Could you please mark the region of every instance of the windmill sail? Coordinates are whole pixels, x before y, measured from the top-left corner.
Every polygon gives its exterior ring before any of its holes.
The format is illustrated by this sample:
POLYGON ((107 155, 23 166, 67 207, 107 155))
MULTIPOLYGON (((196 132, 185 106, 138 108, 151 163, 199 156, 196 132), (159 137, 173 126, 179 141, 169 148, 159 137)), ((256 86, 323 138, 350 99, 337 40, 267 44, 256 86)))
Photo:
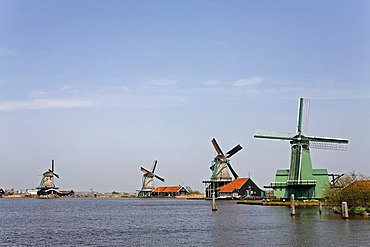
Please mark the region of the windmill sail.
POLYGON ((297 129, 297 133, 299 134, 306 133, 308 130, 309 118, 310 104, 310 100, 308 99, 299 98, 298 110, 297 129))
POLYGON ((238 152, 243 148, 238 144, 237 146, 236 146, 232 149, 226 153, 226 157, 229 158, 238 152))
POLYGON ((255 133, 254 138, 267 139, 284 140, 293 140, 293 139, 296 134, 280 132, 275 132, 263 130, 256 130, 255 133))
POLYGON ((153 164, 152 173, 154 173, 157 165, 157 163, 159 161, 155 160, 154 160, 153 164))
POLYGON ((224 155, 222 151, 215 138, 213 138, 212 141, 211 141, 218 155, 224 155))
POLYGON ((333 150, 346 151, 348 146, 349 140, 343 139, 328 139, 328 141, 324 141, 323 139, 325 138, 310 138, 310 148, 321 149, 329 150, 333 150))

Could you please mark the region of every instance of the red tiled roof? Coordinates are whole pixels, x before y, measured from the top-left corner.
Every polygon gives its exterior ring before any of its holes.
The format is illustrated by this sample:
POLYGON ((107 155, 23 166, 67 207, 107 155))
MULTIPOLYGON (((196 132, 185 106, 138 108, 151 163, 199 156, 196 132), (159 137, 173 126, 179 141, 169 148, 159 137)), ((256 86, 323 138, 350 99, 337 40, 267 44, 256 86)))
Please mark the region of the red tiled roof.
POLYGON ((221 193, 232 193, 235 189, 239 189, 247 182, 248 178, 237 178, 231 182, 219 188, 217 189, 219 189, 221 193))
POLYGON ((167 187, 158 187, 154 189, 153 192, 154 193, 158 193, 163 192, 163 190, 167 187))
POLYGON ((370 180, 358 180, 360 181, 355 181, 350 184, 344 188, 345 190, 348 189, 352 189, 356 188, 354 189, 366 190, 370 190, 370 180))
POLYGON ((159 186, 161 187, 157 187, 153 192, 154 193, 175 193, 179 191, 182 187, 183 186, 159 186))

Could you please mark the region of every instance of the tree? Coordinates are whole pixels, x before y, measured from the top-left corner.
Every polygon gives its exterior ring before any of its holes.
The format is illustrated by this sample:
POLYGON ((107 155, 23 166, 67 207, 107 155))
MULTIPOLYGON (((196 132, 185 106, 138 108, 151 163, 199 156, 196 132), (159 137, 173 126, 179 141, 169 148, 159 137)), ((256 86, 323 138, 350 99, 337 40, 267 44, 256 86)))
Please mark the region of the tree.
POLYGON ((370 177, 353 171, 347 173, 343 176, 338 179, 335 186, 331 185, 328 185, 324 192, 328 203, 332 208, 337 209, 341 207, 341 202, 347 202, 349 208, 364 207, 370 207, 370 177))

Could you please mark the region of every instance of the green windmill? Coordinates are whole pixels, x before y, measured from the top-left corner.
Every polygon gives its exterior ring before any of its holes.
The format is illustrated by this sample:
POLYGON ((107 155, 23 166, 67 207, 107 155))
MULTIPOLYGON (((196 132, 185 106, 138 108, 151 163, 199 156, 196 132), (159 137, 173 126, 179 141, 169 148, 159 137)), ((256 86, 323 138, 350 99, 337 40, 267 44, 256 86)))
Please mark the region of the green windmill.
POLYGON ((329 183, 329 179, 327 169, 313 169, 310 154, 310 148, 314 148, 332 150, 339 150, 346 151, 349 140, 345 139, 332 138, 308 136, 303 135, 303 132, 307 132, 310 101, 309 99, 300 98, 298 110, 297 133, 295 134, 279 134, 263 131, 257 131, 253 138, 268 139, 290 141, 291 147, 291 155, 290 170, 277 170, 275 178, 275 182, 264 188, 273 188, 275 196, 283 198, 290 198, 291 193, 295 195, 295 198, 304 199, 322 198, 324 187, 329 183))

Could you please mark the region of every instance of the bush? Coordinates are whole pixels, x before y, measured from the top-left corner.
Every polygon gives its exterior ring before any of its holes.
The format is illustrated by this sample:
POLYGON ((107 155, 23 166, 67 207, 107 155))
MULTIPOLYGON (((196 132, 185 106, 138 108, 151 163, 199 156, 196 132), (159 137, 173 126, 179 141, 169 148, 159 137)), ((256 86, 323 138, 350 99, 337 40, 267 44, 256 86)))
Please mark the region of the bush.
POLYGON ((365 214, 366 211, 364 207, 353 207, 349 209, 349 213, 354 214, 362 215, 365 214))
POLYGON ((325 190, 325 196, 328 204, 332 207, 340 207, 343 201, 347 202, 349 208, 366 207, 370 207, 370 189, 366 187, 357 185, 352 183, 356 181, 367 180, 370 178, 360 174, 353 171, 346 174, 340 178, 337 182, 336 186, 328 185, 325 190))
POLYGON ((196 190, 189 190, 189 194, 200 194, 200 191, 196 190))

